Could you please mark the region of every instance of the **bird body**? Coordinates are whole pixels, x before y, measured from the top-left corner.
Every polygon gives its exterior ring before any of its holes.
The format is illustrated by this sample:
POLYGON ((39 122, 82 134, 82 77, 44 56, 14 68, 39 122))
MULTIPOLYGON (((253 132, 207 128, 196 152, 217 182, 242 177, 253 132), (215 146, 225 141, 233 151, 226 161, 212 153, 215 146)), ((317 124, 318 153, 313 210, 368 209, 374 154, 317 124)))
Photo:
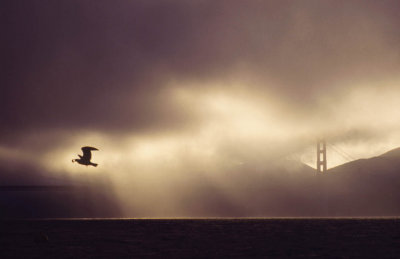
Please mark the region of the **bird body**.
POLYGON ((93 147, 87 146, 83 147, 81 149, 83 153, 83 156, 79 155, 78 154, 79 158, 77 159, 73 159, 72 162, 76 162, 82 165, 86 165, 87 166, 91 165, 92 166, 97 167, 98 164, 94 163, 93 163, 90 161, 92 156, 91 151, 97 151, 98 149, 93 147))

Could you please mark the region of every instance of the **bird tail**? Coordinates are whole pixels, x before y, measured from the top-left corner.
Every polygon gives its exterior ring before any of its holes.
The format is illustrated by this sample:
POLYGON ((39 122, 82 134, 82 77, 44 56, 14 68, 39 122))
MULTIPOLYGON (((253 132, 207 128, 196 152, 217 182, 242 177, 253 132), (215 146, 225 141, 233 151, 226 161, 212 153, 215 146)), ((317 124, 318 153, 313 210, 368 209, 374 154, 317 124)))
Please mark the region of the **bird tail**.
POLYGON ((99 164, 93 163, 91 164, 95 167, 99 166, 97 165, 99 164))

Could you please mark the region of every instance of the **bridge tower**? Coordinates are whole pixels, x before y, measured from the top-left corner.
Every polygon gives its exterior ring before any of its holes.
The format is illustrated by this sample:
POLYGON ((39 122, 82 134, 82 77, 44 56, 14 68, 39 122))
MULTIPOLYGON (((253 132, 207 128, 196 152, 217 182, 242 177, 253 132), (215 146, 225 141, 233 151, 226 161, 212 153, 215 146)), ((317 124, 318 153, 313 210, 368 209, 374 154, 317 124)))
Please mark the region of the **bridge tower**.
POLYGON ((318 139, 317 142, 317 172, 320 173, 325 173, 327 170, 327 166, 326 147, 326 141, 323 139, 318 139))

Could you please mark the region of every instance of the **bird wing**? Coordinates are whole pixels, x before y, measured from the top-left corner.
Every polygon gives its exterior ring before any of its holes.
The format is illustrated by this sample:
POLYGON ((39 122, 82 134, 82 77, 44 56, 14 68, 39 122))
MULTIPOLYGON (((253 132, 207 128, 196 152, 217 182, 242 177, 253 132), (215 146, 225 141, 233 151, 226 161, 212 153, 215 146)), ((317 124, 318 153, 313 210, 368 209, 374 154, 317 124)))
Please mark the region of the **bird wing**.
POLYGON ((81 149, 83 153, 83 158, 89 160, 90 162, 91 156, 91 151, 95 150, 94 151, 98 150, 98 149, 93 147, 87 146, 83 147, 81 149))

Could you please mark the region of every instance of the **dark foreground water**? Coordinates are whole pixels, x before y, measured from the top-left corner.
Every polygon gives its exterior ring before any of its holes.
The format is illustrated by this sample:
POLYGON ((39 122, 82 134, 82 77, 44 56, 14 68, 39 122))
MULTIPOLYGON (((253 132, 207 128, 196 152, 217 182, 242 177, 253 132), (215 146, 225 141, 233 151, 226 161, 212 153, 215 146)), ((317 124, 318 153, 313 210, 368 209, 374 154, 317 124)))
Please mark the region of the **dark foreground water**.
POLYGON ((400 258, 400 219, 172 219, 159 220, 155 219, 132 219, 128 220, 6 220, 0 221, 0 258, 144 258, 148 257, 165 258, 400 258))

